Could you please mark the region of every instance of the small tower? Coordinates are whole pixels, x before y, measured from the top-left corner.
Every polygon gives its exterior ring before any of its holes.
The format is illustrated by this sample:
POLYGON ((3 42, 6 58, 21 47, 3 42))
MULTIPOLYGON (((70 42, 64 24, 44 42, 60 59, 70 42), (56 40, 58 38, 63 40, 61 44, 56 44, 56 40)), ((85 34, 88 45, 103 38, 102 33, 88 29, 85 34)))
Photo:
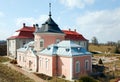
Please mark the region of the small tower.
POLYGON ((58 43, 60 41, 64 40, 64 38, 65 34, 63 32, 55 22, 52 18, 51 15, 52 17, 51 12, 51 3, 49 3, 49 17, 42 25, 39 29, 40 30, 38 30, 34 33, 35 39, 34 37, 35 43, 35 50, 38 51, 39 51, 45 48, 49 45, 56 43, 58 43))

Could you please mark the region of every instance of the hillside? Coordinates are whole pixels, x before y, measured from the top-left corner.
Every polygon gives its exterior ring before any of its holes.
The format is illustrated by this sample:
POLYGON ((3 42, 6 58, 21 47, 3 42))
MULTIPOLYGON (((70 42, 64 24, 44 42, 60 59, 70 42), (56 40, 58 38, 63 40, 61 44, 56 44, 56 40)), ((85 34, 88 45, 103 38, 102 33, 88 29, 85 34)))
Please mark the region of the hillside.
POLYGON ((89 48, 88 48, 90 52, 104 52, 102 53, 109 52, 114 53, 116 49, 116 47, 114 46, 102 45, 97 45, 89 44, 89 48))

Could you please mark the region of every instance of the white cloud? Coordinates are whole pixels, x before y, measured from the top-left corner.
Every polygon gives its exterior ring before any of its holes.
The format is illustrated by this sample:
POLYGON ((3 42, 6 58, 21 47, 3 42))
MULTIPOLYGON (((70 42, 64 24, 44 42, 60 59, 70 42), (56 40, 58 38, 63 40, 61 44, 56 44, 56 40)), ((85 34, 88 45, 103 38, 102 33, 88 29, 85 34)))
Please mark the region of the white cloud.
POLYGON ((22 25, 23 23, 27 23, 25 24, 32 26, 34 24, 39 24, 40 25, 46 21, 48 17, 47 15, 41 15, 37 18, 29 17, 21 17, 16 19, 16 26, 18 27, 22 25))
POLYGON ((76 8, 74 7, 79 8, 83 8, 87 5, 89 4, 93 4, 95 1, 96 0, 60 0, 61 3, 70 8, 76 8))
POLYGON ((98 37, 100 42, 109 41, 116 41, 120 39, 119 35, 120 31, 120 8, 118 8, 114 10, 105 10, 93 12, 88 12, 82 16, 78 17, 77 20, 77 25, 81 28, 77 28, 81 30, 81 32, 83 32, 89 40, 94 36, 98 37))

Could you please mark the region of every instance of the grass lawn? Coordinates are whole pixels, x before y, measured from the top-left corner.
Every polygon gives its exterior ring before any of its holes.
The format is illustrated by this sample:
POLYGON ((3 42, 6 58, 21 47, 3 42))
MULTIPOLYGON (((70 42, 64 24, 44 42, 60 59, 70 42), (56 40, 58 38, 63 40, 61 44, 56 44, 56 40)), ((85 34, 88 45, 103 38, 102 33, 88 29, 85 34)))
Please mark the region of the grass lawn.
POLYGON ((1 57, 0 55, 0 82, 35 82, 35 81, 18 72, 3 64, 1 63, 5 62, 10 61, 10 59, 6 57, 1 57))

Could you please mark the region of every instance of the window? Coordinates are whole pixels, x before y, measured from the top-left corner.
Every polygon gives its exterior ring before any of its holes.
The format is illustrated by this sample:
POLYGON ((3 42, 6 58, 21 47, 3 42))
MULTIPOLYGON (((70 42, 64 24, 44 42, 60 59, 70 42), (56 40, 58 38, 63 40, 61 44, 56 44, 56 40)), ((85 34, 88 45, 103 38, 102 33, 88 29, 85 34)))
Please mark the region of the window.
POLYGON ((23 45, 27 44, 26 43, 26 41, 23 41, 23 45))
POLYGON ((24 56, 23 58, 23 63, 24 61, 24 56))
POLYGON ((86 42, 84 42, 84 46, 86 46, 86 42))
POLYGON ((46 68, 48 71, 48 59, 46 59, 46 68))
POLYGON ((9 47, 11 47, 11 41, 9 39, 9 47))
POLYGON ((42 58, 40 58, 40 67, 42 67, 42 58))
POLYGON ((44 45, 44 40, 42 38, 40 41, 40 47, 42 47, 43 49, 44 45))
POLYGON ((47 50, 50 50, 52 48, 48 47, 47 50))
POLYGON ((79 73, 80 71, 80 62, 78 61, 76 61, 76 65, 75 68, 76 66, 75 70, 76 68, 76 73, 79 73))
POLYGON ((89 70, 89 61, 87 60, 85 60, 85 69, 88 70, 89 70))
POLYGON ((69 52, 71 50, 68 48, 67 47, 66 52, 69 52))
POLYGON ((60 39, 56 39, 56 43, 59 43, 60 41, 60 39))
POLYGON ((21 56, 19 56, 19 61, 21 61, 21 56))
POLYGON ((29 68, 31 68, 32 64, 31 60, 30 62, 29 60, 29 68))

